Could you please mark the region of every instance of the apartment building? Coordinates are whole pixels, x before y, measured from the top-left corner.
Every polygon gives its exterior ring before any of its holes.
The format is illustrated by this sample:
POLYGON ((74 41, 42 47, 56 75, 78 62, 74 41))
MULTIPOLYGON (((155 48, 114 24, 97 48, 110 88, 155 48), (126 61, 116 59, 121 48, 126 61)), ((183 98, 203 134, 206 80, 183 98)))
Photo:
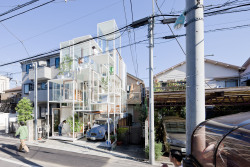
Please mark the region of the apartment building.
MULTIPOLYGON (((41 58, 36 58, 28 61, 22 62, 21 61, 22 75, 22 97, 26 97, 30 99, 33 103, 34 101, 34 79, 35 77, 33 63, 37 62, 38 65, 37 70, 37 75, 38 85, 37 84, 38 91, 38 100, 37 98, 38 104, 38 119, 44 119, 46 118, 47 106, 47 82, 48 80, 57 78, 57 74, 59 73, 60 61, 60 53, 55 53, 57 54, 53 54, 45 56, 41 58)), ((54 104, 50 106, 56 106, 56 104, 54 104)))

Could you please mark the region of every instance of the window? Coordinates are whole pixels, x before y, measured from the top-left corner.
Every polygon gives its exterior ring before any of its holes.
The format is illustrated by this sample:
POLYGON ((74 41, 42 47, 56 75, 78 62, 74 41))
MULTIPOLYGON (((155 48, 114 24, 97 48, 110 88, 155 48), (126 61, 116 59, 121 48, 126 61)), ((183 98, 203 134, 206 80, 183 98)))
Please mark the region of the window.
POLYGON ((29 69, 32 69, 32 64, 27 64, 26 67, 26 73, 29 74, 29 69))
POLYGON ((58 68, 60 67, 60 58, 58 57, 59 58, 55 58, 55 67, 58 68))
POLYGON ((47 67, 50 67, 50 59, 46 60, 47 64, 47 67))
POLYGON ((237 87, 238 85, 238 81, 236 80, 228 80, 226 81, 225 82, 225 87, 237 87))
POLYGON ((24 94, 28 94, 29 92, 29 84, 24 84, 24 94))
POLYGON ((24 94, 28 94, 30 92, 28 91, 33 91, 34 89, 34 85, 31 83, 27 84, 24 84, 24 94))
POLYGON ((37 90, 47 90, 47 85, 44 81, 43 83, 39 83, 37 88, 39 89, 37 90))

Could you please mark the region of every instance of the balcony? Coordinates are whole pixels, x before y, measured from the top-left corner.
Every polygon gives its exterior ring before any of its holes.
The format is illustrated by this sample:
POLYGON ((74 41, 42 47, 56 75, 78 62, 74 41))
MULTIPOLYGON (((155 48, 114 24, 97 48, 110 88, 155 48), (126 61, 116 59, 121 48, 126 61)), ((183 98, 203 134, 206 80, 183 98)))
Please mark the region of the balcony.
MULTIPOLYGON (((38 99, 36 100, 41 103, 42 102, 47 102, 47 90, 38 90, 37 95, 38 99)), ((34 91, 30 91, 29 94, 29 99, 32 101, 34 101, 34 91)))
POLYGON ((127 104, 141 104, 142 100, 141 102, 141 92, 131 92, 127 94, 127 104))
MULTIPOLYGON (((37 79, 40 80, 47 80, 51 79, 51 68, 47 67, 43 66, 45 67, 38 67, 37 70, 37 79)), ((30 80, 34 80, 34 69, 30 69, 29 72, 29 78, 30 80)))

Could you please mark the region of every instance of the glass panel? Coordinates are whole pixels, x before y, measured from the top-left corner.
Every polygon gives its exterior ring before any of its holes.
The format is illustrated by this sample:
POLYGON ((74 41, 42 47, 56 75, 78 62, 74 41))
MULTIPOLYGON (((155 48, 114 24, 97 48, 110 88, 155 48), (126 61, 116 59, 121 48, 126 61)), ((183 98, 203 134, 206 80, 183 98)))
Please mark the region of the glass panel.
POLYGON ((54 109, 53 113, 54 111, 54 132, 58 132, 58 126, 60 123, 60 110, 58 109, 54 109))
POLYGON ((234 131, 227 136, 221 143, 218 149, 216 157, 216 166, 221 167, 225 166, 229 167, 242 166, 242 167, 247 166, 250 164, 250 125, 248 125, 234 131))
POLYGON ((206 167, 209 166, 213 166, 215 148, 217 144, 222 138, 225 134, 229 132, 233 127, 228 125, 222 124, 213 120, 211 120, 202 125, 196 129, 192 138, 192 154, 202 166, 206 167))

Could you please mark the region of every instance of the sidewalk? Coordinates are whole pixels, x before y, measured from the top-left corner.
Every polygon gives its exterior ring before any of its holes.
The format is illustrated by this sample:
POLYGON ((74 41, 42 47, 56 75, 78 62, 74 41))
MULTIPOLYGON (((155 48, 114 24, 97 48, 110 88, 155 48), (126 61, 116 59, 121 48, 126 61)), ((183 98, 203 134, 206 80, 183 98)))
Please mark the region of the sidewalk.
MULTIPOLYGON (((100 147, 101 142, 91 141, 86 141, 86 139, 83 139, 75 141, 74 142, 70 141, 53 140, 49 139, 50 140, 41 140, 29 142, 25 142, 28 144, 26 145, 55 149, 65 151, 74 152, 82 154, 94 155, 111 158, 114 159, 124 159, 141 162, 148 163, 148 160, 144 158, 144 152, 142 147, 135 145, 121 146, 117 146, 115 150, 108 150, 102 147, 100 147)), ((170 163, 168 158, 167 157, 163 157, 160 161, 156 161, 156 162, 155 166, 161 166, 162 161, 163 162, 169 164, 169 167, 171 167, 171 163, 170 163)), ((13 135, 5 134, 0 132, 0 137, 9 138, 10 138, 19 142, 19 139, 14 138, 13 135)))

